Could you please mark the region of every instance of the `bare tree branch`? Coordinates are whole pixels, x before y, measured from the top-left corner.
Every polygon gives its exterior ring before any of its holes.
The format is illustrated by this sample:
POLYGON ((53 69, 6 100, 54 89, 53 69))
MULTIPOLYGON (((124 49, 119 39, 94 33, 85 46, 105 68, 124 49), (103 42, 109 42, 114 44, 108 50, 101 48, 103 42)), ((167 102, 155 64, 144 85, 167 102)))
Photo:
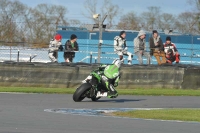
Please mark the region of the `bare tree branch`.
POLYGON ((95 14, 97 14, 97 0, 85 0, 84 4, 85 2, 84 6, 87 12, 88 13, 82 12, 82 13, 85 17, 91 20, 96 23, 98 23, 98 20, 94 19, 92 16, 95 14))
POLYGON ((117 28, 125 30, 140 30, 141 26, 142 25, 138 25, 140 24, 137 15, 136 17, 136 13, 132 12, 130 12, 126 14, 121 17, 119 22, 117 26, 117 28))
POLYGON ((118 16, 119 12, 120 9, 119 9, 118 5, 114 5, 110 0, 104 0, 103 3, 102 7, 99 9, 102 11, 97 12, 97 0, 85 0, 85 6, 84 4, 86 11, 89 13, 83 13, 84 16, 93 21, 96 23, 98 23, 98 20, 93 18, 94 13, 95 14, 100 14, 102 18, 103 17, 106 15, 107 15, 106 21, 108 22, 107 28, 108 28, 112 27, 114 22, 114 18, 116 18, 118 16))
POLYGON ((145 25, 146 30, 151 30, 157 28, 158 28, 158 24, 156 23, 159 21, 157 21, 159 18, 161 12, 160 7, 150 6, 152 7, 148 7, 148 12, 143 12, 141 16, 142 20, 143 18, 143 23, 145 23, 146 27, 145 25))

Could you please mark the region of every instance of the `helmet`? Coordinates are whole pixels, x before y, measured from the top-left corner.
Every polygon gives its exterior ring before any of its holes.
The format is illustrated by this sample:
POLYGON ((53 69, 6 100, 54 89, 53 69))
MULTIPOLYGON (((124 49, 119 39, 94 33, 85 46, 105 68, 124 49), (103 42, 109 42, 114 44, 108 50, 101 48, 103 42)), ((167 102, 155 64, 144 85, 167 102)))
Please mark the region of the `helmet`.
POLYGON ((119 68, 121 67, 122 61, 120 59, 116 59, 111 63, 114 64, 119 68))

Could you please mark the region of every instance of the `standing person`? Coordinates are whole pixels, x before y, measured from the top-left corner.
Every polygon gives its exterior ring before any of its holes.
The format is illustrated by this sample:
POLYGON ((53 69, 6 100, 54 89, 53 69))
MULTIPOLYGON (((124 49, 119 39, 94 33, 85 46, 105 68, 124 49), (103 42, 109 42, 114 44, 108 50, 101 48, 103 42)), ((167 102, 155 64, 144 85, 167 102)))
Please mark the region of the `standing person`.
POLYGON ((149 38, 150 54, 150 55, 155 57, 157 61, 158 65, 160 65, 166 63, 166 59, 164 50, 164 46, 162 40, 158 34, 157 30, 153 30, 153 34, 152 37, 149 38), (162 57, 162 60, 160 60, 160 57, 162 57))
POLYGON ((77 41, 77 36, 74 34, 72 34, 69 41, 68 39, 65 44, 65 50, 64 54, 65 62, 73 62, 73 58, 75 57, 75 52, 73 51, 78 51, 79 49, 79 47, 77 41))
POLYGON ((59 48, 63 45, 61 44, 62 36, 59 34, 57 34, 53 37, 55 38, 50 41, 48 55, 52 63, 53 62, 57 62, 57 56, 58 52, 57 54, 59 48))
POLYGON ((172 64, 172 62, 176 61, 176 63, 179 63, 180 59, 180 54, 179 54, 175 44, 171 42, 171 38, 169 35, 167 38, 166 36, 166 41, 164 45, 164 50, 166 54, 167 63, 172 64))
POLYGON ((137 55, 140 66, 141 65, 143 64, 143 60, 142 58, 144 55, 147 59, 147 64, 151 64, 150 63, 151 58, 149 53, 147 52, 146 51, 146 47, 145 43, 146 43, 145 41, 146 35, 145 31, 141 30, 140 30, 137 37, 134 39, 134 53, 137 55))
POLYGON ((119 57, 122 62, 124 61, 123 56, 124 55, 128 56, 128 64, 130 65, 132 64, 132 60, 133 56, 132 53, 131 53, 127 51, 128 49, 126 45, 126 38, 125 40, 126 35, 125 31, 121 31, 119 36, 116 36, 114 39, 114 51, 119 57))

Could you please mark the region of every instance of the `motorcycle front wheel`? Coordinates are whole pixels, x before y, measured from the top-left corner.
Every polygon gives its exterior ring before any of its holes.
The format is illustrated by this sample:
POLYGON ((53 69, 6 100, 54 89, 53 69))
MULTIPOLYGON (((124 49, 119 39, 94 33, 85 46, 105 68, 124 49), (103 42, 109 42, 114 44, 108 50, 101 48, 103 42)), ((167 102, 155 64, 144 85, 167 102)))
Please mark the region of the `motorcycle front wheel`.
POLYGON ((87 95, 87 94, 91 92, 90 91, 91 85, 89 83, 85 83, 83 84, 78 88, 77 89, 74 93, 73 95, 73 99, 75 102, 79 102, 83 100, 87 95))

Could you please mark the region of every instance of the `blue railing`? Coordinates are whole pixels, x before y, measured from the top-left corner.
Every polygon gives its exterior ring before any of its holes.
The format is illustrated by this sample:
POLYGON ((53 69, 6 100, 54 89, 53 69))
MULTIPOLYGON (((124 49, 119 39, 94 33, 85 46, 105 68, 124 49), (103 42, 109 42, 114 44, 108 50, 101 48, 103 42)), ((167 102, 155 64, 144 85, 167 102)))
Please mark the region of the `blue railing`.
MULTIPOLYGON (((79 47, 79 51, 76 52, 76 55, 74 59, 74 62, 78 62, 95 63, 98 57, 98 40, 82 39, 78 39, 79 47)), ((176 43, 176 46, 180 55, 181 60, 180 63, 185 64, 200 64, 200 45, 198 44, 190 44, 180 43, 176 43)), ((113 40, 105 40, 102 45, 101 48, 101 63, 109 63, 114 59, 119 57, 114 53, 113 48, 113 40)), ((127 41, 128 51, 132 53, 133 53, 134 57, 133 58, 133 64, 138 64, 137 56, 134 55, 134 52, 133 41, 127 41)), ((58 57, 58 62, 64 62, 63 53, 65 52, 61 51, 63 52, 59 52, 58 57)), ((156 60, 153 56, 152 59, 152 64, 157 64, 156 60)), ((149 51, 148 41, 147 43, 146 41, 146 50, 149 51)), ((67 39, 64 39, 62 40, 63 44, 67 41, 67 39)))

